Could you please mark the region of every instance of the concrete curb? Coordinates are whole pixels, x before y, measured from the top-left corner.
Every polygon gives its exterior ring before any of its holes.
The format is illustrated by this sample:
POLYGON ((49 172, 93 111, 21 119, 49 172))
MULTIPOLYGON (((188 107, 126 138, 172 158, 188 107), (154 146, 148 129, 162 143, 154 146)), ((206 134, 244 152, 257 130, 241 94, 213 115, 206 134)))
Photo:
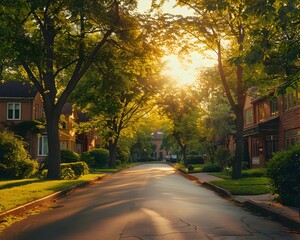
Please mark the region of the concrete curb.
POLYGON ((253 209, 260 212, 261 213, 265 216, 269 216, 273 219, 285 226, 296 230, 300 231, 300 216, 299 219, 296 219, 287 215, 280 213, 280 211, 276 211, 276 209, 271 208, 271 206, 267 204, 262 204, 253 200, 247 200, 241 204, 250 209, 253 209))
POLYGON ((196 177, 190 175, 179 169, 176 169, 176 172, 188 179, 201 185, 209 189, 214 191, 223 197, 232 200, 238 204, 250 209, 253 209, 260 212, 263 216, 269 216, 273 219, 285 226, 296 230, 300 231, 300 217, 296 219, 290 216, 283 214, 279 211, 276 211, 276 209, 272 208, 267 204, 263 204, 254 200, 246 199, 243 201, 233 195, 228 191, 208 182, 202 181, 196 177))
POLYGON ((6 217, 10 216, 14 216, 23 214, 31 210, 47 203, 52 202, 57 199, 65 196, 78 189, 83 188, 96 182, 101 180, 102 179, 108 175, 104 174, 105 175, 101 176, 89 181, 74 185, 73 186, 54 193, 48 196, 33 201, 25 204, 21 206, 5 211, 0 213, 0 222, 2 222, 6 217))

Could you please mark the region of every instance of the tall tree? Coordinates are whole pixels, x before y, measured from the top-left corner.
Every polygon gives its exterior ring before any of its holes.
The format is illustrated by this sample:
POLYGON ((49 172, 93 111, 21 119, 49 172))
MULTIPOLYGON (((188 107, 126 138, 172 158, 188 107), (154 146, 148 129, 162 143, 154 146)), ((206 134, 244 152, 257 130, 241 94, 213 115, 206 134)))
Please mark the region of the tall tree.
POLYGON ((109 47, 105 49, 105 59, 99 63, 97 61, 87 76, 86 80, 81 83, 78 89, 74 94, 73 98, 77 105, 89 113, 100 133, 102 138, 107 142, 110 160, 109 165, 113 168, 115 165, 118 142, 123 133, 135 132, 136 123, 146 114, 150 111, 153 106, 153 99, 162 85, 158 72, 160 65, 158 60, 154 54, 153 48, 145 42, 146 38, 140 36, 141 33, 134 36, 126 45, 119 43, 114 47, 109 47), (85 95, 80 95, 83 88, 86 93, 85 95))
POLYGON ((258 62, 263 63, 263 69, 268 75, 268 77, 264 76, 269 87, 273 89, 276 87, 283 87, 282 91, 289 85, 296 87, 300 78, 299 56, 300 52, 300 23, 299 19, 300 9, 300 3, 296 0, 287 1, 279 0, 272 1, 259 1, 247 10, 259 20, 252 26, 251 35, 254 40, 245 58, 248 63, 253 64, 258 62), (273 84, 269 84, 271 80, 273 84))
MULTIPOLYGON (((48 178, 55 179, 59 178, 60 170, 59 130, 58 125, 61 112, 63 106, 79 81, 91 65, 100 49, 107 44, 111 36, 117 37, 126 34, 125 26, 121 24, 123 20, 136 5, 136 1, 127 1, 109 0, 105 1, 87 0, 52 0, 46 1, 24 0, 10 1, 1 1, 0 12, 0 27, 5 30, 2 38, 6 43, 3 47, 12 54, 1 55, 8 60, 1 63, 13 62, 17 72, 25 79, 29 79, 35 86, 43 98, 47 127, 49 153, 48 157, 49 161, 48 178)), ((13 74, 11 67, 2 63, 1 68, 8 67, 1 73, 13 74)))
POLYGON ((194 11, 194 16, 187 17, 171 16, 164 16, 166 21, 171 30, 181 34, 183 46, 187 47, 196 46, 200 51, 205 50, 209 50, 216 53, 219 73, 227 98, 236 117, 235 124, 236 131, 235 138, 236 145, 235 156, 233 163, 233 168, 232 177, 236 179, 241 177, 241 164, 243 157, 243 129, 244 121, 243 110, 245 102, 247 89, 248 88, 247 81, 251 75, 245 75, 245 69, 247 66, 243 60, 244 53, 250 47, 249 29, 252 20, 251 16, 245 13, 251 3, 240 0, 236 1, 230 0, 215 1, 207 0, 196 1, 194 0, 177 0, 178 5, 187 6, 194 11), (229 87, 234 81, 234 88, 229 87), (187 40, 186 45, 184 40, 187 40))
POLYGON ((196 99, 195 95, 191 88, 184 88, 180 89, 169 87, 165 93, 158 101, 158 105, 161 110, 162 114, 166 116, 170 121, 170 131, 172 138, 176 141, 179 146, 182 153, 185 167, 188 167, 187 156, 189 144, 197 135, 197 130, 198 110, 198 103, 196 99))

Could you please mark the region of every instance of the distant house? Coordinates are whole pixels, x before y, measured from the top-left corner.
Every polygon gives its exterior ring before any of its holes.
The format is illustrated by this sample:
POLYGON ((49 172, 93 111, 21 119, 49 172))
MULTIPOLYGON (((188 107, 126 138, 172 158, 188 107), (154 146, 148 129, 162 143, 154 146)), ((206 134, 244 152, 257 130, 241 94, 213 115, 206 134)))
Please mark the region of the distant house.
MULTIPOLYGON (((41 96, 32 84, 18 81, 8 81, 0 84, 0 129, 8 129, 12 130, 17 129, 22 130, 23 134, 21 134, 27 144, 27 150, 33 159, 42 160, 48 155, 48 138, 45 128, 38 131, 32 129, 34 121, 44 118, 43 102, 41 96)), ((71 103, 66 103, 62 110, 61 125, 59 134, 60 142, 60 149, 68 149, 80 153, 88 150, 94 147, 92 144, 96 134, 92 134, 90 138, 86 138, 82 140, 76 139, 79 135, 75 132, 74 127, 75 122, 79 121, 78 111, 73 108, 71 103), (79 148, 77 144, 80 140, 83 145, 91 146, 79 148)))
MULTIPOLYGON (((92 150, 93 149, 100 146, 100 140, 98 137, 98 132, 94 129, 93 129, 88 132, 80 132, 76 134, 76 152, 80 154, 80 153, 92 150)), ((80 111, 77 111, 77 117, 78 115, 77 122, 78 123, 85 123, 89 121, 87 114, 80 111)))
POLYGON ((164 133, 160 131, 156 131, 151 134, 152 135, 152 139, 151 143, 154 147, 153 148, 154 151, 150 154, 150 157, 156 160, 162 160, 166 159, 166 156, 167 154, 165 149, 161 149, 161 146, 163 141, 163 137, 164 133))
MULTIPOLYGON (((44 116, 43 103, 42 99, 40 95, 34 87, 28 83, 24 83, 17 81, 8 81, 10 82, 0 83, 0 129, 12 129, 23 123, 28 122, 27 126, 32 125, 28 123, 41 118, 44 116)), ((34 133, 28 129, 28 131, 24 131, 23 137, 25 142, 27 142, 27 149, 33 158, 37 159, 43 151, 40 149, 42 146, 38 144, 39 140, 38 138, 38 134, 34 133)), ((25 124, 21 127, 26 128, 25 124)))
POLYGON ((63 107, 62 112, 62 117, 61 117, 59 137, 60 143, 60 149, 67 149, 76 152, 76 133, 74 127, 74 125, 78 119, 77 111, 73 108, 72 103, 67 102, 63 107))
POLYGON ((296 88, 295 90, 283 96, 276 97, 272 97, 272 95, 265 97, 252 98, 248 97, 244 109, 244 132, 245 150, 251 167, 264 167, 267 160, 271 158, 274 152, 285 149, 289 146, 300 142, 300 93, 296 88))

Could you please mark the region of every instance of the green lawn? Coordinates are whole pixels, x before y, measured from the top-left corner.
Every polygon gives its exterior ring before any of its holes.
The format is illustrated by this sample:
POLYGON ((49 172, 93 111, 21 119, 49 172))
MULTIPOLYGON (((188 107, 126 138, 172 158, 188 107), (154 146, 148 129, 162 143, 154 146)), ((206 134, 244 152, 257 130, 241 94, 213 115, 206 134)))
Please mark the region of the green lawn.
POLYGON ((33 178, 29 179, 15 180, 0 180, 0 212, 3 211, 8 210, 13 208, 49 195, 58 191, 69 187, 74 185, 95 179, 98 177, 103 176, 103 174, 90 174, 82 176, 78 179, 74 180, 48 180, 33 178))
POLYGON ((269 180, 268 178, 264 177, 258 177, 256 178, 243 178, 238 180, 226 179, 219 181, 213 181, 209 182, 229 191, 230 192, 235 195, 257 195, 261 194, 270 193, 269 180))

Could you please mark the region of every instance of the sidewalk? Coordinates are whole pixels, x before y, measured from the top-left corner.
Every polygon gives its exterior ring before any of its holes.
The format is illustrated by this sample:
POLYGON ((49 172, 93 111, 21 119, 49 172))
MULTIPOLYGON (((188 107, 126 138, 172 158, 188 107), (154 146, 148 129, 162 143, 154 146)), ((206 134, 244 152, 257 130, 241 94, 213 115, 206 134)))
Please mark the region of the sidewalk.
POLYGON ((265 215, 271 216, 273 219, 278 221, 284 225, 291 228, 295 229, 300 230, 300 209, 293 207, 288 207, 273 201, 273 196, 270 194, 255 195, 243 196, 233 195, 227 191, 216 186, 208 182, 215 180, 222 180, 222 179, 211 175, 207 173, 194 173, 189 175, 195 178, 203 185, 221 194, 225 197, 229 198, 242 205, 250 208, 260 212, 265 215))

